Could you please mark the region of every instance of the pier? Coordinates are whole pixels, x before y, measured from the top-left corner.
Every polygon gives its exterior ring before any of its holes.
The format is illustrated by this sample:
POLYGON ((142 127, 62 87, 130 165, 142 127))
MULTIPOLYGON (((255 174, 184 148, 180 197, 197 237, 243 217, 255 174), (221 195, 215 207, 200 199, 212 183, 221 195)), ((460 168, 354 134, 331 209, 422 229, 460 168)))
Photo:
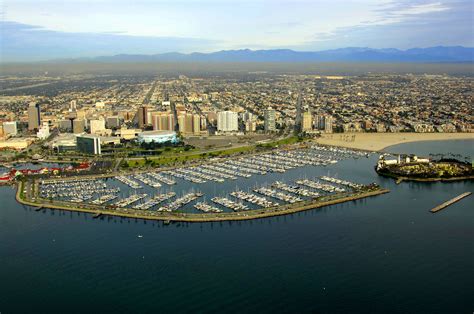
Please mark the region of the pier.
POLYGON ((468 196, 472 194, 472 192, 466 192, 454 197, 454 198, 443 203, 430 210, 430 212, 435 213, 455 203, 468 196))

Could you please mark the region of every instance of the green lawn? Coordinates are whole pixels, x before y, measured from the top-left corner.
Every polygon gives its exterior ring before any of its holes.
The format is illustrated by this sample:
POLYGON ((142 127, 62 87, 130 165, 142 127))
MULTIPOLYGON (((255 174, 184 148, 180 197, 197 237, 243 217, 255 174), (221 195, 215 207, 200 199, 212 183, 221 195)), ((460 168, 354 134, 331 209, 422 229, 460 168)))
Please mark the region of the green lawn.
POLYGON ((224 149, 209 151, 208 152, 197 149, 191 149, 187 151, 182 147, 170 147, 163 149, 161 155, 125 160, 122 163, 122 167, 128 168, 129 167, 142 167, 147 165, 152 166, 156 166, 172 164, 207 158, 228 156, 238 154, 249 153, 253 151, 270 149, 285 145, 295 144, 304 140, 296 136, 291 137, 268 143, 224 149))

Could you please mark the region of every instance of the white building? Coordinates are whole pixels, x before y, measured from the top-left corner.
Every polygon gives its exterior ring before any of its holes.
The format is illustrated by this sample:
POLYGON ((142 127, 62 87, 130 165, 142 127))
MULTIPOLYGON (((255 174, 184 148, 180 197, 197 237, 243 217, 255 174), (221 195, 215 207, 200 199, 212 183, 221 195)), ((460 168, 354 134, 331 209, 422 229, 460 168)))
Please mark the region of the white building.
POLYGON ((331 116, 326 116, 324 120, 324 129, 325 133, 332 133, 333 131, 333 126, 334 118, 331 116))
POLYGON ((13 135, 13 136, 17 135, 18 131, 17 127, 17 123, 16 121, 12 121, 10 122, 3 122, 3 130, 6 135, 13 135))
POLYGON ((276 130, 276 114, 275 110, 270 107, 265 110, 264 111, 264 128, 266 132, 271 132, 276 130))
POLYGON ((218 112, 217 119, 217 130, 223 132, 229 132, 238 131, 238 114, 234 112, 230 111, 220 111, 222 112, 218 112))
POLYGON ((75 112, 77 109, 77 101, 75 100, 71 100, 70 105, 69 111, 71 112, 75 112))
POLYGON ((37 137, 42 140, 47 139, 50 135, 50 131, 49 126, 47 122, 43 122, 42 126, 39 129, 37 133, 37 137))
POLYGON ((90 134, 100 134, 104 132, 105 130, 105 120, 101 119, 97 119, 99 120, 90 120, 90 134))

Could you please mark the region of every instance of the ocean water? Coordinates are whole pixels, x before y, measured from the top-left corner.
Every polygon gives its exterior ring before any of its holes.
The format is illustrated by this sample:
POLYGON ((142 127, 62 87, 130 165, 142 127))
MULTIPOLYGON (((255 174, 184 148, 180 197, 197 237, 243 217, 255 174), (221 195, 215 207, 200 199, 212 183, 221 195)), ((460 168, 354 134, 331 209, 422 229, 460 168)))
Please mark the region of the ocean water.
MULTIPOLYGON (((258 180, 269 183, 279 178, 294 179, 305 175, 336 174, 340 177, 362 183, 376 182, 392 191, 388 194, 285 216, 248 221, 212 223, 174 223, 167 225, 157 222, 111 217, 92 219, 91 215, 61 211, 45 210, 39 212, 16 203, 12 187, 0 187, 0 313, 45 312, 231 312, 402 313, 413 312, 436 313, 471 313, 474 308, 474 243, 474 197, 469 197, 436 214, 428 212, 432 207, 465 191, 474 191, 474 182, 428 183, 403 183, 397 186, 393 180, 380 177, 372 170, 378 156, 368 158, 349 160, 321 169, 304 169, 284 175, 265 176, 258 180)), ((390 147, 388 151, 421 154, 451 152, 474 157, 474 141, 449 141, 409 143, 390 147)), ((204 186, 205 194, 221 193, 236 184, 231 182, 226 185, 204 186)))

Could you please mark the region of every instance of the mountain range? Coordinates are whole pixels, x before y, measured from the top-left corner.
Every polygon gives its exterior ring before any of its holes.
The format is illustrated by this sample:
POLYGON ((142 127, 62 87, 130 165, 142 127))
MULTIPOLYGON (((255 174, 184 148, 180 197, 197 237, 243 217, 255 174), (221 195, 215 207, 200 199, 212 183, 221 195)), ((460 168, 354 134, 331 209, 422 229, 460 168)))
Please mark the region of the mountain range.
POLYGON ((463 63, 474 63, 474 47, 453 46, 449 47, 443 46, 436 47, 422 48, 416 48, 404 50, 392 48, 378 49, 359 47, 352 47, 320 51, 296 51, 288 49, 258 50, 243 49, 239 50, 225 50, 209 53, 204 53, 196 52, 188 54, 173 52, 149 55, 125 54, 87 58, 53 60, 57 62, 172 62, 335 62, 339 61, 348 62, 421 62, 426 63, 430 62, 463 63))

